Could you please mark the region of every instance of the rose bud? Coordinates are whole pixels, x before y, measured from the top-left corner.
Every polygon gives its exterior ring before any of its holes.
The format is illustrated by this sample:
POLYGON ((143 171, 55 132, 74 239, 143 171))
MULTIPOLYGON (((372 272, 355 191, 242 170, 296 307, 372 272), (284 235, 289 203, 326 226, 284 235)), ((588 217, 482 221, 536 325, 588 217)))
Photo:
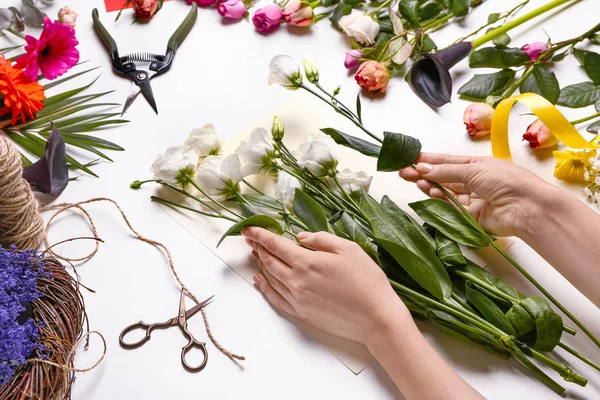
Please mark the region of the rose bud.
POLYGON ((187 4, 190 5, 194 3, 195 3, 199 6, 205 7, 213 5, 217 3, 217 0, 186 0, 187 4))
POLYGON ((217 7, 217 10, 221 16, 231 19, 239 19, 243 18, 246 13, 246 6, 243 1, 237 0, 227 0, 225 1, 221 1, 217 7))
POLYGON ((362 51, 354 49, 346 53, 346 55, 344 63, 345 68, 351 70, 351 69, 355 69, 359 67, 361 63, 360 59, 363 57, 362 51))
POLYGON ((305 4, 300 0, 291 0, 285 8, 283 12, 283 17, 286 23, 291 26, 304 27, 310 26, 313 22, 313 9, 309 5, 305 4))
POLYGON ((538 149, 547 148, 555 146, 558 142, 558 140, 545 125, 539 118, 529 125, 526 132, 523 136, 523 140, 528 141, 530 148, 534 149, 538 149))
POLYGON ((217 10, 221 16, 231 19, 239 19, 243 18, 246 13, 246 7, 243 1, 237 0, 227 0, 225 1, 221 1, 217 7, 217 10))
POLYGON ((58 13, 58 21, 64 24, 68 25, 72 27, 75 27, 78 15, 79 14, 67 6, 65 6, 60 9, 58 13))
POLYGON ((133 0, 131 3, 135 14, 138 18, 145 19, 151 19, 156 12, 158 8, 158 0, 133 0))
POLYGON ((278 5, 274 4, 270 4, 257 10, 254 14, 252 21, 255 27, 256 31, 263 34, 267 34, 272 32, 279 28, 283 14, 281 9, 278 5))
POLYGON ((390 79, 388 70, 385 66, 378 62, 373 60, 369 60, 361 64, 355 76, 355 79, 358 85, 370 92, 380 91, 381 93, 385 93, 390 79))
POLYGON ((472 138, 479 138, 490 134, 492 118, 494 111, 493 107, 486 103, 473 103, 466 108, 463 117, 463 122, 465 123, 467 131, 472 138))
POLYGON ((533 43, 524 45, 521 49, 522 50, 528 55, 531 61, 535 61, 539 58, 541 54, 542 54, 549 49, 548 44, 543 42, 535 42, 533 43))

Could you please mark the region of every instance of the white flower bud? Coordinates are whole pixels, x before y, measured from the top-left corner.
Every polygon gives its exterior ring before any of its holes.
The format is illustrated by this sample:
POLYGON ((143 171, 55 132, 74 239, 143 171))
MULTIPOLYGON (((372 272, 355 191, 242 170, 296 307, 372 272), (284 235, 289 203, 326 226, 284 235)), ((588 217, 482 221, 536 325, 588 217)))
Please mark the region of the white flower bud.
POLYGON ((273 58, 269 65, 270 72, 268 78, 269 85, 275 83, 280 85, 289 90, 295 90, 299 88, 302 83, 302 77, 299 66, 292 58, 286 55, 278 55, 273 58))

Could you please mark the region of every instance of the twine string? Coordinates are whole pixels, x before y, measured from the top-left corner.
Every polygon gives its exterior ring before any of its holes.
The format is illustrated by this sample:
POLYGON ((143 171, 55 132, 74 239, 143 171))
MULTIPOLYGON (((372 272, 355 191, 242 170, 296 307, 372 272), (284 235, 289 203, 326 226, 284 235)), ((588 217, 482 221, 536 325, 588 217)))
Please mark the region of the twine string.
MULTIPOLYGON (((46 251, 57 259, 71 262, 86 261, 93 257, 98 252, 100 240, 96 226, 93 219, 87 210, 82 205, 98 202, 108 202, 113 204, 120 213, 124 221, 132 233, 140 240, 163 250, 167 257, 171 271, 176 281, 184 291, 197 305, 200 301, 188 288, 182 281, 175 267, 171 252, 166 246, 159 242, 144 236, 134 229, 125 213, 118 203, 111 199, 99 197, 76 203, 63 203, 47 206, 41 209, 42 212, 56 210, 46 225, 46 232, 49 232, 50 226, 56 217, 66 211, 74 208, 83 212, 89 222, 92 233, 96 240, 94 249, 88 255, 77 258, 70 258, 57 254, 51 247, 46 251)), ((230 358, 240 360, 245 360, 245 357, 232 352, 228 350, 217 341, 211 329, 204 306, 201 310, 204 321, 207 334, 214 346, 225 355, 230 358)), ((45 247, 50 247, 47 233, 44 238, 45 247)))

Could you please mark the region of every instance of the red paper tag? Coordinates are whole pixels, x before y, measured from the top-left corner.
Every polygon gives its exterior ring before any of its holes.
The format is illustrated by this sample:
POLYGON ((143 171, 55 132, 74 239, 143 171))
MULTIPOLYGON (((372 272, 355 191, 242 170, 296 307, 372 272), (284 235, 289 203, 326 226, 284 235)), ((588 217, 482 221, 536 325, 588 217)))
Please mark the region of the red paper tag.
MULTIPOLYGON (((117 11, 121 9, 126 1, 127 0, 104 0, 107 13, 108 12, 117 11)), ((131 8, 131 3, 129 3, 126 8, 131 8)), ((168 0, 163 0, 166 1, 170 1, 168 0)))

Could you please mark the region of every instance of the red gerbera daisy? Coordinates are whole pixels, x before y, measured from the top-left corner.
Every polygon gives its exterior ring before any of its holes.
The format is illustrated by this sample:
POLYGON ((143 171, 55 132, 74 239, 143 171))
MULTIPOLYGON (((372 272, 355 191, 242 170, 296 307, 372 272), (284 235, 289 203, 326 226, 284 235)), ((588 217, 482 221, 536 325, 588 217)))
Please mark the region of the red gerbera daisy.
POLYGON ((0 92, 4 98, 4 107, 0 108, 0 116, 12 113, 12 125, 16 124, 19 118, 25 123, 27 116, 31 119, 35 118, 35 114, 44 107, 42 101, 46 99, 44 89, 38 82, 29 82, 25 76, 24 71, 13 67, 10 60, 7 61, 3 55, 0 55, 0 92))
POLYGON ((25 38, 27 44, 25 47, 26 54, 18 58, 15 65, 16 68, 25 68, 25 75, 32 82, 37 80, 40 69, 42 74, 46 78, 52 80, 60 76, 66 72, 79 61, 79 51, 74 47, 78 44, 73 27, 56 21, 52 22, 48 17, 44 17, 44 28, 38 40, 28 34, 25 38))

